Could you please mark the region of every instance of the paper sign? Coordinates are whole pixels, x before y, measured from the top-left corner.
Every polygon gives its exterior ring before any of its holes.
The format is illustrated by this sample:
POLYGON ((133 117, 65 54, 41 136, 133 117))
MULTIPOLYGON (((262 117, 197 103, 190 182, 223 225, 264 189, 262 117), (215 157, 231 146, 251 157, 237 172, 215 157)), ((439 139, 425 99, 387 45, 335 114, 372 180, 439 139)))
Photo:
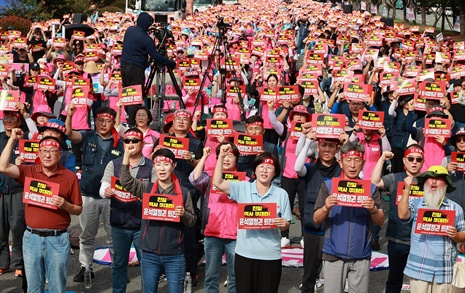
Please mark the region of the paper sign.
POLYGON ((228 85, 226 88, 226 98, 234 100, 234 99, 239 98, 239 92, 241 95, 241 99, 245 99, 244 98, 246 95, 246 91, 245 86, 232 86, 228 85))
POLYGON ((72 79, 72 86, 73 88, 82 87, 89 87, 90 85, 90 79, 88 78, 76 77, 72 79))
POLYGON ((39 140, 32 140, 20 139, 19 142, 19 154, 24 163, 35 163, 38 156, 39 142, 39 140))
POLYGON ((119 94, 120 100, 124 106, 132 105, 138 105, 143 103, 142 88, 143 87, 139 84, 140 85, 135 85, 122 88, 119 89, 119 94))
POLYGON ((17 90, 1 90, 0 93, 0 110, 7 111, 17 111, 16 106, 17 102, 19 102, 19 91, 17 90))
POLYGON ((455 210, 439 210, 433 209, 419 208, 418 210, 415 229, 413 233, 420 234, 432 235, 443 236, 447 236, 446 232, 449 227, 454 227, 455 219, 455 210))
POLYGON ((278 89, 278 94, 276 100, 276 102, 280 104, 286 101, 293 102, 299 102, 300 100, 300 96, 297 84, 293 86, 280 86, 278 89))
POLYGON ((56 80, 50 77, 40 76, 37 79, 37 89, 39 89, 45 91, 54 91, 55 89, 56 80))
POLYGON ((458 100, 460 93, 460 91, 456 91, 448 93, 450 94, 450 98, 451 104, 456 104, 460 101, 458 100))
POLYGON ((72 96, 72 101, 76 107, 87 107, 88 105, 88 101, 89 87, 87 86, 83 86, 85 87, 77 87, 73 89, 72 96))
POLYGON ((52 202, 52 198, 59 195, 60 184, 36 179, 35 178, 27 177, 25 179, 24 186, 23 203, 27 204, 36 205, 42 207, 56 210, 58 208, 52 202))
POLYGON ((234 142, 235 144, 238 148, 240 153, 245 156, 250 155, 254 155, 259 154, 263 152, 263 136, 261 135, 250 135, 242 133, 237 133, 237 131, 234 135, 234 142))
POLYGON ((182 196, 178 195, 160 194, 154 194, 144 193, 142 201, 143 205, 142 210, 142 219, 148 220, 152 220, 174 222, 180 222, 180 218, 175 211, 176 206, 183 206, 183 200, 182 196))
POLYGON ((200 90, 200 86, 201 82, 199 78, 185 77, 183 80, 183 88, 186 90, 192 90, 196 91, 200 90))
POLYGON ((118 177, 112 176, 111 177, 111 187, 113 194, 114 197, 120 201, 125 202, 130 202, 139 201, 139 197, 134 196, 129 192, 122 186, 118 177))
POLYGON ((305 124, 300 122, 294 121, 293 120, 291 126, 290 130, 290 134, 289 136, 291 139, 298 140, 302 134, 302 125, 305 124))
POLYGON ((37 81, 35 76, 30 76, 26 75, 24 79, 24 86, 27 87, 32 87, 36 85, 37 81))
POLYGON ((161 134, 159 140, 159 144, 161 147, 170 149, 174 154, 177 159, 184 159, 184 153, 188 152, 189 144, 189 138, 172 137, 165 134, 161 134))
POLYGON ((312 128, 316 133, 317 138, 328 138, 339 139, 341 133, 343 133, 345 129, 345 115, 339 114, 313 114, 312 117, 312 128))
POLYGON ((465 65, 460 65, 462 66, 458 66, 452 67, 450 77, 452 79, 460 79, 460 78, 465 76, 465 65))
POLYGON ((423 130, 425 137, 428 137, 443 136, 447 138, 451 137, 451 122, 449 119, 435 118, 425 118, 425 126, 423 130))
MULTIPOLYGON (((409 193, 409 200, 416 199, 414 198, 419 198, 423 197, 424 193, 423 187, 414 184, 412 185, 411 185, 409 193)), ((403 181, 399 181, 398 184, 397 188, 396 201, 396 205, 398 205, 403 195, 404 188, 405 184, 403 181)))
POLYGON ((318 90, 319 84, 320 83, 316 80, 311 80, 299 79, 298 77, 297 82, 297 84, 301 85, 304 89, 304 94, 306 95, 310 95, 317 96, 319 92, 318 90))
POLYGON ((84 40, 85 38, 85 34, 84 32, 75 30, 73 33, 73 35, 72 35, 75 40, 84 40))
POLYGON ((350 207, 357 207, 361 208, 363 202, 371 197, 371 184, 370 180, 359 180, 349 179, 333 178, 332 182, 332 186, 331 195, 336 196, 338 201, 338 205, 350 207))
POLYGON ((274 100, 276 99, 278 93, 277 93, 276 89, 264 88, 262 88, 260 98, 261 101, 268 101, 270 98, 274 100))
POLYGON ((277 203, 238 203, 238 229, 252 229, 256 230, 265 229, 271 229, 276 228, 275 222, 277 210, 277 203))
POLYGON ((412 95, 415 93, 416 89, 416 83, 415 79, 403 79, 403 78, 396 81, 392 80, 391 81, 391 90, 393 90, 397 91, 398 95, 401 96, 408 95, 412 95))
POLYGON ((359 111, 358 118, 358 123, 361 128, 371 130, 378 130, 382 127, 384 127, 384 112, 380 111, 375 111, 377 112, 362 110, 364 111, 359 111))
POLYGON ((344 86, 344 94, 345 99, 355 101, 365 102, 367 98, 371 98, 372 89, 372 85, 365 84, 347 83, 344 86))
MULTIPOLYGON (((228 198, 227 194, 226 194, 221 191, 215 186, 212 184, 210 184, 210 198, 209 203, 211 202, 215 203, 219 202, 232 203, 236 203, 236 202, 228 198), (217 199, 216 200, 212 200, 212 196, 221 197, 217 199)), ((222 176, 223 180, 225 180, 233 182, 238 182, 246 180, 246 173, 244 172, 233 172, 225 171, 223 170, 222 176)))
POLYGON ((456 171, 465 171, 465 153, 463 152, 452 152, 451 155, 451 162, 457 163, 457 167, 456 171))
POLYGON ((443 82, 428 82, 424 81, 419 84, 419 91, 422 96, 426 99, 429 99, 438 100, 445 96, 445 83, 443 82))
POLYGON ((231 119, 207 119, 206 125, 206 129, 207 135, 215 137, 221 136, 228 137, 232 137, 233 135, 233 120, 231 119))
POLYGON ((420 72, 421 68, 420 66, 412 65, 408 66, 406 66, 404 73, 405 76, 407 77, 411 77, 413 78, 418 76, 420 72))

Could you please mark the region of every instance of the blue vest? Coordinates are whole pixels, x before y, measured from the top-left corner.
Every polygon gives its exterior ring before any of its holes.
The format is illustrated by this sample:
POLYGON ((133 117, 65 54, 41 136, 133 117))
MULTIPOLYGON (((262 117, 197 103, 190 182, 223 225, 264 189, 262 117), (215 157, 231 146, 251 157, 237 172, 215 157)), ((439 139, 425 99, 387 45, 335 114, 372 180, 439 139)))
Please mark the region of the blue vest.
POLYGON ((395 173, 395 185, 393 191, 390 195, 388 224, 386 232, 386 237, 404 241, 410 241, 411 230, 412 226, 412 222, 408 222, 400 220, 398 216, 398 205, 396 205, 396 199, 398 191, 397 190, 398 182, 403 182, 407 175, 405 171, 403 172, 395 173))
POLYGON ((453 184, 456 188, 456 190, 452 192, 447 194, 447 198, 455 202, 461 206, 465 211, 465 173, 461 171, 455 171, 455 173, 451 174, 450 172, 450 174, 453 184))
MULTIPOLYGON (((124 202, 121 201, 115 197, 111 197, 111 201, 110 224, 113 226, 126 229, 136 230, 140 229, 141 224, 142 206, 142 201, 124 202)), ((153 167, 152 161, 144 157, 145 161, 145 164, 140 166, 137 173, 136 178, 142 181, 151 181, 151 175, 153 167)), ((113 161, 114 167, 114 176, 119 178, 120 174, 120 170, 123 158, 119 158, 113 161)))
MULTIPOLYGON (((372 253, 371 246, 371 230, 372 222, 371 217, 367 209, 350 207, 335 205, 332 208, 326 220, 327 227, 323 248, 323 253, 335 256, 342 259, 365 259, 370 257, 372 253)), ((325 183, 331 193, 332 184, 332 180, 326 180, 325 183)), ((376 186, 371 183, 371 195, 376 191, 376 186)))
MULTIPOLYGON (((23 192, 24 188, 23 185, 11 177, 8 176, 3 173, 0 173, 0 193, 11 194, 16 193, 23 192)), ((17 140, 14 145, 12 153, 10 157, 9 163, 15 164, 15 161, 19 154, 19 143, 17 140)), ((0 132, 0 152, 3 151, 9 139, 5 132, 0 132)), ((23 137, 27 139, 28 133, 25 133, 23 137)))
POLYGON ((114 139, 110 138, 111 144, 110 148, 106 153, 99 144, 96 131, 88 131, 87 141, 83 141, 82 150, 83 155, 82 168, 82 177, 80 183, 81 191, 83 196, 90 196, 97 199, 101 199, 99 192, 101 182, 106 166, 109 162, 118 158, 118 157, 122 157, 124 149, 122 139, 119 140, 115 149, 113 146, 114 139))

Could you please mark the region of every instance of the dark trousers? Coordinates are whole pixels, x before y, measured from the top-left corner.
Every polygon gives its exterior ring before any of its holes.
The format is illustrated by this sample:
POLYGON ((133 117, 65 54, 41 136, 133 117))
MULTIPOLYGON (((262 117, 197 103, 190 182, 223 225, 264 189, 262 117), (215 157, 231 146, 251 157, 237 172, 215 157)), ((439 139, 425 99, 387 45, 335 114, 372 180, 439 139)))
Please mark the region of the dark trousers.
MULTIPOLYGON (((298 198, 299 204, 299 211, 302 218, 304 216, 305 196, 305 181, 300 178, 293 179, 281 176, 281 186, 288 194, 290 203, 291 211, 292 211, 294 207, 294 203, 296 195, 296 193, 298 198)), ((281 231, 281 237, 289 237, 289 230, 281 231)))
MULTIPOLYGON (((145 76, 145 69, 137 66, 131 65, 124 65, 121 67, 122 85, 124 87, 135 85, 141 85, 144 92, 145 76)), ((135 114, 140 105, 132 105, 130 106, 125 106, 125 110, 128 115, 128 123, 129 127, 135 127, 135 114)), ((144 99, 145 101, 145 96, 144 99)))
POLYGON ((7 269, 11 267, 13 269, 21 269, 23 266, 22 239, 26 226, 24 215, 24 206, 22 200, 23 192, 17 192, 19 193, 5 194, 0 193, 0 269, 7 269), (12 251, 11 258, 10 260, 9 241, 9 237, 10 231, 12 236, 12 251))
POLYGON ((409 253, 410 247, 409 245, 402 244, 394 242, 389 240, 388 243, 389 271, 388 278, 386 284, 386 293, 397 293, 401 292, 403 281, 404 274, 403 272, 406 265, 409 253))
POLYGON ((312 293, 314 292, 316 280, 319 275, 321 269, 322 259, 322 251, 324 240, 324 236, 314 234, 304 233, 303 235, 305 244, 304 248, 303 265, 304 270, 303 275, 302 285, 301 292, 312 293))
POLYGON ((259 260, 246 258, 236 254, 235 259, 236 291, 242 293, 276 293, 278 292, 282 268, 282 260, 259 260))

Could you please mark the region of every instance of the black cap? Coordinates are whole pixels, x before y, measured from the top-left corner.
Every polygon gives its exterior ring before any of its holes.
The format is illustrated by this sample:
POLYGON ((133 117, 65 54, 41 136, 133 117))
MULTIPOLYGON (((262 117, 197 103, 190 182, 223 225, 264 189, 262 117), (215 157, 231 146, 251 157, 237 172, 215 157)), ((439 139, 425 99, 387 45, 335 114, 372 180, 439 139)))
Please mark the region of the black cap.
POLYGON ((40 65, 36 62, 34 62, 30 64, 29 69, 31 70, 35 70, 40 71, 40 65))

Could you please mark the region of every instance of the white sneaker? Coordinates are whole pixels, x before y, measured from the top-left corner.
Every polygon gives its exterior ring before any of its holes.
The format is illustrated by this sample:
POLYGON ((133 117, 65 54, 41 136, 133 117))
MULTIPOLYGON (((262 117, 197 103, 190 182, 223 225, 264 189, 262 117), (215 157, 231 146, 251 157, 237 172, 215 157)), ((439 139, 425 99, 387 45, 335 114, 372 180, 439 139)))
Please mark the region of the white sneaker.
POLYGON ((284 237, 282 237, 281 240, 281 247, 285 247, 290 245, 290 240, 288 238, 284 237))
POLYGON ((303 236, 301 240, 300 239, 300 244, 303 249, 304 247, 304 241, 303 236))

